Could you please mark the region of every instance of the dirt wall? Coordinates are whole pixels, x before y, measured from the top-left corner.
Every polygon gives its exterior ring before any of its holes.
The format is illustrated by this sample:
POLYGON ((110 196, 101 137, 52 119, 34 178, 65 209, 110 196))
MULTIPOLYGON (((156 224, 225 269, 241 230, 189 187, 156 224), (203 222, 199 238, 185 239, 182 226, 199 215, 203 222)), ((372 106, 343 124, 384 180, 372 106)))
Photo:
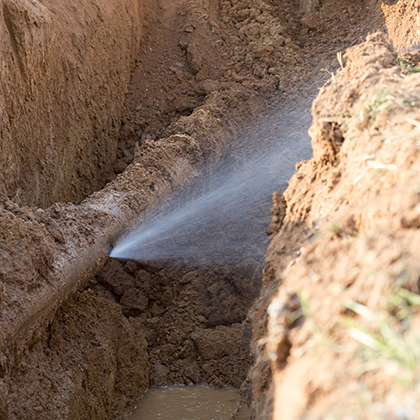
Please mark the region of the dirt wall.
POLYGON ((6 0, 1 3, 0 14, 0 137, 1 141, 0 162, 0 192, 6 194, 20 204, 46 207, 57 201, 79 201, 95 190, 103 186, 115 159, 122 110, 129 80, 139 45, 153 2, 149 0, 87 1, 72 2, 41 0, 6 0))
MULTIPOLYGON (((74 295, 104 264, 112 237, 131 221, 152 211, 192 176, 205 158, 220 158, 229 141, 236 138, 243 127, 244 120, 263 111, 266 97, 277 89, 278 75, 254 76, 252 72, 253 63, 249 63, 245 71, 249 77, 234 78, 232 71, 223 78, 219 90, 200 87, 198 96, 209 95, 200 109, 192 110, 175 122, 171 118, 163 120, 166 136, 155 141, 151 138, 141 139, 141 146, 133 146, 134 161, 122 175, 100 192, 94 194, 79 205, 57 203, 45 210, 28 209, 2 196, 0 204, 0 298, 2 302, 0 314, 1 330, 0 385, 2 389, 1 409, 4 416, 13 418, 50 418, 55 413, 63 418, 71 418, 75 412, 88 418, 107 418, 125 411, 134 404, 134 395, 141 396, 148 381, 148 369, 143 346, 135 348, 121 346, 117 325, 128 330, 127 335, 131 340, 134 336, 122 314, 138 316, 142 311, 135 299, 139 293, 132 287, 123 292, 125 305, 120 306, 89 295, 74 295), (121 356, 140 361, 137 370, 127 365, 134 378, 118 381, 121 356), (104 366, 94 363, 98 350, 90 350, 93 339, 96 346, 109 348, 111 352, 104 366), (65 312, 70 318, 70 329, 65 333, 65 312), (103 321, 106 312, 112 321, 108 329, 103 321), (108 385, 106 389, 95 386, 105 378, 108 385), (76 334, 80 327, 84 333, 76 334), (91 366, 92 372, 83 366, 91 366)), ((140 343, 144 334, 152 346, 159 341, 151 360, 154 366, 151 377, 152 383, 159 384, 159 365, 164 366, 164 384, 168 379, 177 382, 207 379, 218 385, 230 381, 238 385, 249 364, 248 352, 242 342, 242 329, 237 324, 245 318, 246 307, 235 310, 241 299, 249 304, 257 290, 246 291, 245 296, 237 298, 225 293, 223 289, 236 289, 240 278, 219 274, 221 286, 204 292, 217 275, 202 282, 196 279, 183 283, 174 281, 177 290, 171 298, 170 277, 165 274, 153 276, 154 283, 149 291, 150 311, 135 324, 140 343), (185 297, 193 299, 198 295, 208 307, 205 313, 191 316, 191 309, 185 308, 185 297), (168 332, 166 314, 169 319, 174 312, 179 320, 192 319, 184 329, 174 324, 165 340, 157 336, 168 332), (186 347, 186 357, 180 359, 177 346, 190 340, 192 331, 199 349, 186 347), (197 373, 192 362, 200 358, 203 369, 197 373), (237 355, 244 360, 239 369, 234 359, 237 355), (162 359, 159 352, 166 350, 169 357, 162 359), (216 344, 228 335, 234 340, 222 340, 222 346, 216 344), (171 373, 165 370, 173 365, 171 373)), ((219 77, 220 68, 206 69, 208 57, 218 57, 220 34, 208 16, 206 4, 195 4, 191 14, 176 14, 177 10, 165 4, 160 10, 172 10, 171 21, 179 25, 166 28, 171 42, 165 48, 177 48, 186 69, 182 76, 168 79, 167 89, 177 88, 187 101, 190 91, 184 83, 200 73, 206 77, 219 77), (190 53, 176 44, 185 33, 189 34, 192 47, 190 53), (201 28, 195 33, 184 31, 188 24, 201 28), (206 36, 207 42, 199 44, 200 34, 206 36)), ((158 60, 166 59, 164 50, 151 61, 152 81, 165 78, 168 67, 158 60)), ((241 47, 236 61, 243 64, 247 52, 258 49, 258 45, 241 47)), ((277 39, 280 35, 266 31, 260 44, 277 39)), ((151 122, 162 110, 154 106, 151 112, 143 113, 151 122)), ((265 67, 279 59, 263 61, 265 67)), ((291 48, 284 46, 285 54, 292 54, 291 48)), ((162 32, 153 32, 161 41, 162 32)), ((147 52, 156 49, 146 44, 147 52)), ((265 8, 260 12, 270 17, 265 8)), ((231 5, 225 5, 232 14, 231 5)))
POLYGON ((95 296, 91 293, 83 292, 70 299, 63 305, 47 328, 39 331, 39 337, 13 362, 12 371, 13 381, 8 381, 3 370, 0 381, 0 417, 6 419, 108 419, 132 409, 136 399, 149 388, 149 372, 146 348, 146 342, 142 329, 134 319, 129 320, 124 317, 119 306, 109 301, 95 296))
POLYGON ((420 2, 417 0, 409 1, 398 0, 400 1, 382 1, 381 8, 386 22, 387 32, 393 43, 395 49, 399 52, 409 52, 419 48, 420 44, 420 21, 419 17, 420 9, 420 2))
MULTIPOLYGON (((384 34, 374 34, 364 43, 348 50, 344 57, 348 61, 345 69, 334 76, 329 86, 322 89, 312 108, 314 121, 310 130, 314 154, 310 161, 300 163, 284 195, 286 214, 272 238, 267 257, 264 282, 278 291, 268 307, 268 336, 260 342, 260 354, 271 360, 274 388, 274 419, 320 419, 325 417, 366 419, 375 418, 417 418, 420 408, 417 401, 419 356, 405 357, 403 352, 416 352, 418 336, 415 332, 419 321, 419 265, 417 256, 419 243, 418 217, 419 153, 419 79, 416 68, 420 59, 409 57, 398 66, 397 54, 384 34)), ((273 212, 276 216, 278 204, 275 199, 273 212)))
MULTIPOLYGON (((91 356, 88 351, 93 335, 97 344, 119 349, 121 344, 116 325, 127 327, 121 307, 98 298, 87 299, 96 309, 91 313, 88 305, 81 306, 73 301, 73 296, 105 263, 112 240, 137 218, 141 219, 161 205, 169 194, 174 193, 192 177, 197 176, 197 169, 206 157, 219 157, 231 138, 240 131, 241 113, 262 112, 264 95, 259 95, 259 88, 264 89, 263 85, 255 87, 250 85, 246 91, 235 86, 231 90, 215 95, 202 107, 170 127, 171 135, 158 141, 146 141, 136 148, 135 159, 125 172, 100 192, 94 194, 79 205, 58 203, 45 210, 22 207, 3 196, 0 201, 0 297, 2 304, 0 308, 0 336, 1 356, 0 361, 1 411, 11 418, 49 418, 54 410, 65 418, 72 418, 67 405, 76 394, 79 405, 69 405, 76 410, 82 407, 86 417, 100 415, 107 419, 134 404, 134 395, 140 396, 144 390, 144 380, 132 383, 130 378, 125 379, 128 388, 118 398, 121 382, 110 380, 108 389, 95 386, 99 378, 112 373, 115 365, 122 367, 113 354, 101 373, 99 364, 92 368, 92 375, 80 369, 81 364, 90 365, 91 356), (61 332, 63 317, 56 326, 55 320, 62 315, 61 306, 71 317, 74 310, 84 322, 84 334, 69 339, 75 348, 72 353, 61 340, 67 340, 67 334, 56 335, 53 323, 61 332), (49 408, 49 401, 57 398, 67 403, 49 408), (107 329, 105 322, 97 322, 99 316, 114 320, 107 329), (84 411, 94 399, 98 410, 84 411), (62 346, 66 347, 69 357, 64 359, 62 346), (31 403, 25 403, 26 391, 31 397, 31 403), (94 335, 98 326, 102 336, 94 335), (40 384, 36 390, 32 389, 32 383, 40 384), (59 381, 55 375, 61 371, 59 381), (40 415, 33 407, 39 407, 40 415)), ((161 286, 156 285, 151 309, 158 320, 165 310, 164 303, 168 304, 167 276, 163 276, 161 286)), ((121 348, 122 357, 145 359, 143 348, 121 348)), ((136 326, 136 334, 151 333, 156 320, 136 326)), ((141 364, 140 368, 148 384, 148 364, 141 364)), ((236 327, 233 335, 241 348, 240 333, 236 327)), ((164 331, 165 324, 163 316, 159 326, 159 333, 164 331)), ((205 333, 206 321, 197 324, 205 333)), ((232 377, 236 368, 232 362, 232 377)), ((77 335, 75 326, 70 332, 77 335)), ((133 369, 134 377, 140 373, 133 369)))

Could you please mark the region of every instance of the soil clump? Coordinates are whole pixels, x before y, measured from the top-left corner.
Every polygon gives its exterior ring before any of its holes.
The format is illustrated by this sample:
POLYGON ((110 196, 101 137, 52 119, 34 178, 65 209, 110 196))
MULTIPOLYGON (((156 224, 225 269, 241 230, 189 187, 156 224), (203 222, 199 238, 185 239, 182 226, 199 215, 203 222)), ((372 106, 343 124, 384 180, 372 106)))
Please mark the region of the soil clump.
POLYGON ((257 261, 249 259, 240 266, 194 267, 177 264, 151 265, 128 262, 123 267, 116 261, 111 261, 89 286, 95 293, 119 302, 125 315, 140 320, 148 345, 149 360, 151 364, 151 384, 157 386, 172 384, 182 384, 197 383, 204 381, 216 386, 230 384, 239 387, 245 378, 251 362, 249 351, 243 342, 242 322, 246 319, 247 311, 258 293, 261 279, 261 267, 257 261))

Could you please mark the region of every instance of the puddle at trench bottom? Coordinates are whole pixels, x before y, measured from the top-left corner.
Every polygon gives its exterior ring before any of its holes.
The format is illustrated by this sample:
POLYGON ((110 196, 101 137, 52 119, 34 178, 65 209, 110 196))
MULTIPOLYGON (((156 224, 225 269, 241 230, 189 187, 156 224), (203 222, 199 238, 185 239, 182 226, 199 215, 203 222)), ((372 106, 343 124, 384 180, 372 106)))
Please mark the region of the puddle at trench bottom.
MULTIPOLYGON (((200 384, 191 386, 171 386, 164 388, 151 388, 145 395, 143 399, 138 401, 136 410, 131 414, 124 419, 126 420, 229 420, 232 414, 238 406, 240 398, 239 390, 235 388, 228 386, 221 389, 214 389, 205 384, 200 384)), ((250 418, 250 411, 247 410, 237 420, 245 420, 250 418)))

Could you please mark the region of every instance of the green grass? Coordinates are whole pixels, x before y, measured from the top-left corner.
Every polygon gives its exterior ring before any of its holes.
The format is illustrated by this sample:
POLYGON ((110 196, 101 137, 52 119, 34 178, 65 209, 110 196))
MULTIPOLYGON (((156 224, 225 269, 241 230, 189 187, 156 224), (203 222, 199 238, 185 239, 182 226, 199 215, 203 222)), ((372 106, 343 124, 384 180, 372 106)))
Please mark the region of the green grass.
POLYGON ((401 67, 402 72, 406 74, 411 74, 420 73, 420 68, 419 64, 414 64, 412 63, 408 60, 398 56, 397 60, 397 64, 401 67))
POLYGON ((411 372, 407 385, 411 386, 420 380, 420 333, 414 330, 412 323, 413 316, 419 312, 420 304, 420 296, 402 288, 388 299, 388 307, 386 311, 376 313, 364 305, 351 301, 347 302, 345 306, 361 317, 363 325, 354 320, 349 321, 348 330, 350 336, 362 344, 363 357, 369 365, 378 368, 382 362, 390 361, 398 363, 400 373, 406 378, 407 371, 411 372), (373 363, 375 361, 380 363, 373 363))

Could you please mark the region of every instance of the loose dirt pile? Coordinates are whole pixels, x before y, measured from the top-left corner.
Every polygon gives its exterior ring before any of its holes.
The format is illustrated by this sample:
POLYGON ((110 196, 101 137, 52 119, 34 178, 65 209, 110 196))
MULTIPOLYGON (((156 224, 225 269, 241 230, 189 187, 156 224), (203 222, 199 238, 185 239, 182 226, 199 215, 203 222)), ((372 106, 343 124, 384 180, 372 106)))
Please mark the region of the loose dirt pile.
POLYGON ((239 266, 201 267, 184 266, 180 264, 153 266, 128 262, 123 267, 116 261, 111 262, 97 277, 96 281, 87 285, 96 293, 120 303, 124 314, 128 317, 136 317, 143 329, 148 343, 149 358, 151 365, 151 384, 158 386, 170 383, 181 384, 197 383, 203 381, 219 386, 229 383, 239 387, 245 378, 251 362, 247 348, 243 343, 242 323, 245 319, 249 308, 258 293, 261 279, 261 266, 256 260, 248 259, 239 266))

